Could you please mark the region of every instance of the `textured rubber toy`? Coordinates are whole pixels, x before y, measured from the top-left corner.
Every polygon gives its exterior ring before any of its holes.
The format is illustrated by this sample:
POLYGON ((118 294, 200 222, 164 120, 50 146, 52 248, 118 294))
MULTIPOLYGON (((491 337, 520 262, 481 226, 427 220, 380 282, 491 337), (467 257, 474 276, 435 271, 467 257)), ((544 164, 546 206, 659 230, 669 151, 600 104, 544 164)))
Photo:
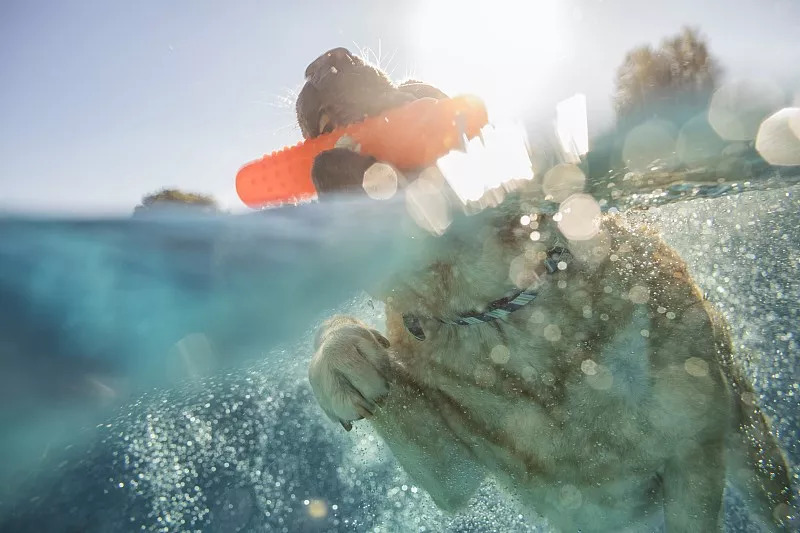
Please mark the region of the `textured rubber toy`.
POLYGON ((341 136, 348 135, 360 148, 360 152, 390 163, 400 170, 419 168, 431 165, 439 158, 461 145, 461 132, 469 139, 475 137, 488 122, 488 115, 482 100, 472 96, 460 96, 448 99, 423 98, 381 114, 271 153, 242 167, 236 177, 236 189, 241 200, 251 207, 310 199, 317 194, 310 174, 314 159, 319 153, 334 148, 341 136))

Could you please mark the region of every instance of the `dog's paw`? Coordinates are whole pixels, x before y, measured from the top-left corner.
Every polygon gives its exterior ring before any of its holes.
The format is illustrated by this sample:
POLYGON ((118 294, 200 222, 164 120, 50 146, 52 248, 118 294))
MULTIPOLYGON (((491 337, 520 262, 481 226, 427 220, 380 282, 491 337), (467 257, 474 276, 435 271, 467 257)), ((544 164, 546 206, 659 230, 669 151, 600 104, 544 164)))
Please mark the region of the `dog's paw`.
POLYGON ((363 155, 348 147, 337 147, 330 150, 324 151, 315 157, 312 169, 312 180, 317 191, 318 197, 323 198, 339 194, 366 194, 363 186, 365 173, 377 161, 374 157, 363 155))
POLYGON ((389 342, 383 335, 354 319, 343 317, 336 317, 325 324, 317 336, 316 351, 309 368, 309 379, 314 394, 323 410, 329 418, 340 423, 349 432, 353 421, 372 416, 389 392, 390 361, 388 352, 389 342))

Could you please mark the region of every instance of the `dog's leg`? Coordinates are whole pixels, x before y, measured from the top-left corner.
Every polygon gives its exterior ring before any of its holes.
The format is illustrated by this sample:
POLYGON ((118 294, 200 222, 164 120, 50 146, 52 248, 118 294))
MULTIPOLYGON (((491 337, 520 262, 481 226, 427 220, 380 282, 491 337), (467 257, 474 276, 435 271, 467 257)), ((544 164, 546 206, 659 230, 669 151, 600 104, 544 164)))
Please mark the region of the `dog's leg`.
MULTIPOLYGON (((355 319, 347 317, 334 317, 325 324, 318 335, 316 350, 309 372, 312 388, 321 406, 328 416, 349 430, 354 419, 368 418, 407 473, 428 493, 439 507, 446 510, 454 510, 464 506, 484 478, 484 470, 447 424, 447 417, 431 397, 432 391, 423 391, 407 378, 398 361, 403 359, 393 354, 385 337, 355 319)), ((364 173, 376 160, 345 148, 336 148, 317 155, 311 172, 320 198, 344 192, 366 194, 363 187, 364 173)))
POLYGON ((670 533, 698 533, 722 531, 723 494, 725 481, 724 468, 724 440, 720 438, 705 442, 699 442, 692 446, 686 446, 676 451, 676 456, 666 464, 663 474, 662 483, 664 498, 665 532, 670 533))
POLYGON ((671 459, 667 461, 662 475, 666 532, 706 532, 721 531, 723 523, 722 515, 726 470, 725 442, 730 415, 729 396, 722 369, 718 360, 726 338, 724 330, 718 329, 710 308, 693 285, 674 283, 667 290, 672 293, 672 302, 677 315, 672 319, 655 311, 661 324, 655 337, 654 363, 659 369, 658 398, 663 409, 662 430, 675 435, 671 459), (672 420, 671 413, 680 413, 680 419, 672 420))
MULTIPOLYGON (((654 356, 659 367, 664 369, 667 387, 661 391, 666 413, 684 412, 690 415, 686 422, 693 426, 698 424, 706 426, 691 442, 705 442, 704 447, 682 445, 677 454, 664 478, 668 524, 673 523, 681 530, 682 506, 709 521, 713 520, 712 511, 722 497, 722 488, 712 468, 725 469, 728 479, 743 495, 758 521, 771 531, 790 530, 794 523, 789 519, 793 512, 788 465, 762 413, 754 403, 755 395, 734 359, 729 327, 719 312, 702 298, 700 291, 691 281, 686 264, 673 250, 660 241, 651 241, 654 263, 661 266, 649 283, 651 294, 659 294, 659 301, 650 301, 652 314, 661 325, 653 329, 662 339, 654 356), (655 305, 661 305, 673 311, 672 318, 658 310, 655 305), (713 487, 717 491, 711 500, 703 495, 713 487), (687 403, 669 406, 681 398, 695 400, 687 403), (718 445, 723 446, 721 458, 718 445), (709 513, 701 514, 704 507, 709 513)), ((642 248, 636 252, 644 258, 648 252, 642 248)))
MULTIPOLYGON (((756 402, 757 397, 742 370, 732 356, 730 343, 726 343, 721 351, 723 370, 732 390, 733 418, 728 437, 726 458, 729 482, 740 492, 746 503, 763 527, 769 531, 788 531, 797 527, 798 515, 789 476, 790 472, 789 463, 772 432, 767 418, 756 402)), ((712 315, 719 324, 723 324, 721 318, 712 315)))
POLYGON ((432 498, 439 508, 448 511, 455 511, 465 506, 485 477, 484 468, 478 463, 464 443, 459 439, 447 423, 446 416, 426 392, 400 379, 394 379, 386 403, 370 421, 387 444, 402 467, 432 498))
POLYGON ((728 326, 720 313, 711 306, 705 305, 706 310, 711 320, 712 335, 721 368, 730 388, 732 408, 731 426, 727 434, 726 449, 726 467, 729 482, 738 490, 752 512, 753 517, 767 531, 788 531, 797 526, 797 510, 793 504, 791 483, 789 479, 789 464, 775 437, 771 431, 769 422, 756 402, 756 396, 742 369, 733 356, 733 347, 728 326))
POLYGON ((675 390, 683 390, 682 398, 695 398, 694 402, 683 405, 682 410, 691 414, 690 420, 705 421, 703 445, 681 445, 664 474, 664 488, 667 524, 675 524, 675 531, 694 530, 681 520, 695 520, 700 531, 713 522, 717 507, 721 502, 724 483, 716 472, 726 471, 728 480, 740 491, 752 513, 753 518, 768 531, 791 531, 793 509, 787 463, 762 413, 754 402, 755 398, 752 389, 733 359, 731 342, 728 328, 717 311, 705 302, 699 302, 676 318, 675 327, 694 334, 673 337, 667 344, 669 355, 664 352, 659 357, 689 356, 684 365, 685 370, 699 376, 690 378, 686 376, 673 382, 675 390), (718 376, 725 391, 724 398, 712 399, 718 395, 712 376, 718 376), (708 365, 692 366, 703 361, 708 365))
POLYGON ((748 385, 734 387, 734 425, 728 437, 727 456, 730 483, 740 492, 746 504, 766 531, 791 531, 798 526, 798 518, 792 495, 788 463, 774 436, 771 432, 769 423, 761 410, 754 402, 756 397, 748 385))
POLYGON ((484 478, 483 469, 449 427, 442 412, 431 399, 431 392, 425 392, 408 379, 384 336, 354 318, 338 316, 327 321, 317 336, 317 349, 310 366, 309 377, 314 393, 324 411, 330 418, 349 430, 353 421, 363 418, 368 418, 411 478, 422 487, 443 510, 455 510, 465 505, 484 478))
POLYGON ((649 300, 651 365, 654 375, 652 400, 656 406, 654 423, 669 444, 669 454, 661 472, 666 532, 722 532, 722 510, 726 475, 725 454, 726 435, 730 417, 729 393, 719 359, 727 338, 724 330, 718 328, 710 309, 696 286, 691 283, 684 265, 664 247, 659 255, 665 268, 650 279, 650 293, 657 296, 649 300), (657 308, 662 305, 671 310, 668 314, 657 308))

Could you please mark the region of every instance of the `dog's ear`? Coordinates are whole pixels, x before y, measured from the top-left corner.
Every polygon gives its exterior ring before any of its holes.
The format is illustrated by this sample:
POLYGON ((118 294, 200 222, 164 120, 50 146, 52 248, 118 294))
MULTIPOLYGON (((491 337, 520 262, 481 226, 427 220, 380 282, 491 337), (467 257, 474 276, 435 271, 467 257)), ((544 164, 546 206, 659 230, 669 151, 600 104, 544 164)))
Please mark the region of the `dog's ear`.
POLYGON ((433 86, 420 81, 411 79, 401 83, 398 87, 399 90, 413 95, 417 99, 426 98, 444 99, 449 97, 444 92, 433 86))
POLYGON ((335 148, 321 153, 315 158, 312 169, 312 179, 320 199, 343 193, 367 195, 363 187, 364 175, 368 168, 377 161, 374 157, 362 155, 346 148, 335 148))

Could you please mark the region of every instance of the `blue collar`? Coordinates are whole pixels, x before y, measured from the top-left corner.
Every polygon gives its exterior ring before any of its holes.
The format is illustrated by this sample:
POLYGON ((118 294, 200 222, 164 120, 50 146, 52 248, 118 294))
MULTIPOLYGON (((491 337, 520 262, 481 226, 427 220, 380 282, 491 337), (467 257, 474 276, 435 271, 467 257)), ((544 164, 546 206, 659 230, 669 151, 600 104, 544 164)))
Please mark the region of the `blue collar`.
MULTIPOLYGON (((475 311, 462 314, 454 319, 446 319, 435 317, 425 317, 430 320, 434 320, 444 324, 453 325, 474 325, 503 319, 515 311, 534 301, 537 297, 544 279, 540 278, 534 285, 524 290, 517 290, 506 296, 490 303, 484 311, 480 312, 475 311)), ((544 262, 547 274, 552 274, 565 269, 572 259, 572 255, 567 248, 557 245, 547 251, 547 256, 544 262)), ((404 325, 411 334, 419 340, 425 340, 426 336, 421 326, 420 317, 409 313, 403 315, 404 325)))

